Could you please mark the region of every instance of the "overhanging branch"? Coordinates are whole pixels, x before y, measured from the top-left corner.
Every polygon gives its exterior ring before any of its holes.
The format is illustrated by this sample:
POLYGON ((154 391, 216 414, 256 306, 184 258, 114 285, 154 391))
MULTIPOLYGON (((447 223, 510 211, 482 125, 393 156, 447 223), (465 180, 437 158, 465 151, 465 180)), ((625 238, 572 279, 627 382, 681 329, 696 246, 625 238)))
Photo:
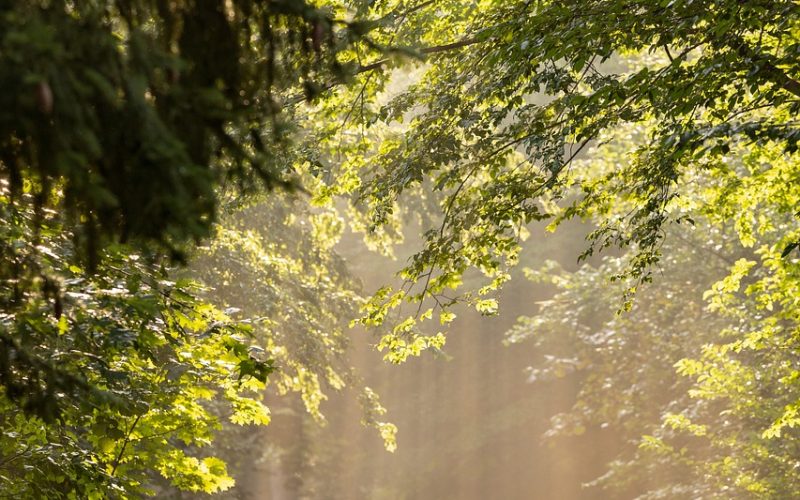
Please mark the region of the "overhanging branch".
POLYGON ((780 87, 798 97, 800 97, 800 81, 789 76, 785 71, 778 67, 770 60, 768 55, 759 54, 751 47, 747 43, 742 37, 735 37, 734 42, 731 46, 740 56, 753 62, 756 66, 756 73, 763 75, 767 79, 780 87))
MULTIPOLYGON (((417 50, 418 53, 428 55, 456 50, 484 41, 485 40, 473 37, 450 43, 436 46, 427 47, 417 50)), ((384 58, 358 67, 353 74, 353 76, 381 69, 385 65, 390 62, 390 58, 384 58)), ((307 99, 306 95, 298 95, 288 99, 283 106, 285 108, 290 107, 307 99)), ((344 83, 344 80, 339 80, 322 85, 320 92, 324 92, 344 83)))
MULTIPOLYGON (((473 38, 469 38, 463 40, 447 44, 422 48, 417 51, 421 54, 427 55, 456 50, 475 44, 480 43, 483 39, 473 38)), ((368 64, 361 66, 356 70, 355 74, 359 74, 379 69, 391 60, 387 58, 385 58, 368 64)))

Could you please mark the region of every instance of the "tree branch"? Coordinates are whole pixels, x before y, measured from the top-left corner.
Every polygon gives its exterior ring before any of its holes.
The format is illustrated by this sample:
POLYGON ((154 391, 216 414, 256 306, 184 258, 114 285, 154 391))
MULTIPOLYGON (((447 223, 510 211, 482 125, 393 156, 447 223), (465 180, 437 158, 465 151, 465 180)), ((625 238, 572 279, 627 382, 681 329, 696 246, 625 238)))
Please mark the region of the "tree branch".
POLYGON ((731 46, 740 56, 751 61, 756 65, 755 73, 760 73, 772 82, 776 84, 781 88, 800 98, 800 81, 790 77, 785 71, 779 68, 766 56, 758 53, 750 47, 742 37, 736 36, 731 46))
POLYGON ((130 441, 131 436, 135 428, 142 416, 142 414, 136 415, 136 417, 129 430, 128 431, 121 448, 118 454, 113 463, 112 468, 110 474, 112 477, 115 473, 119 465, 124 453, 127 446, 130 441))
POLYGON ((8 464, 21 457, 28 453, 30 449, 30 444, 27 444, 25 449, 7 457, 4 457, 2 461, 0 461, 0 468, 4 468, 8 464))
MULTIPOLYGON (((427 55, 456 50, 484 41, 483 39, 473 38, 469 38, 447 44, 423 48, 418 50, 419 53, 427 55)), ((365 65, 359 66, 353 74, 353 76, 368 72, 377 70, 381 68, 391 60, 388 58, 384 58, 365 65)), ((290 107, 307 99, 305 95, 297 95, 290 98, 283 104, 283 108, 290 107)), ((324 92, 344 83, 344 80, 339 80, 326 84, 322 87, 320 92, 324 92)))
POLYGON ((410 7, 404 11, 400 12, 395 11, 390 13, 386 15, 382 18, 377 21, 379 23, 385 22, 387 20, 392 19, 405 18, 410 15, 431 5, 435 4, 437 0, 427 0, 417 5, 410 7))
POLYGON ((774 65, 769 61, 764 61, 763 72, 783 89, 800 98, 800 81, 794 79, 790 77, 782 70, 774 65))
MULTIPOLYGON (((468 38, 459 41, 447 44, 423 48, 418 51, 419 53, 427 55, 461 49, 461 48, 481 42, 483 39, 473 38, 468 38)), ((389 61, 388 57, 369 64, 361 66, 356 70, 355 74, 359 74, 375 70, 380 68, 389 61)))

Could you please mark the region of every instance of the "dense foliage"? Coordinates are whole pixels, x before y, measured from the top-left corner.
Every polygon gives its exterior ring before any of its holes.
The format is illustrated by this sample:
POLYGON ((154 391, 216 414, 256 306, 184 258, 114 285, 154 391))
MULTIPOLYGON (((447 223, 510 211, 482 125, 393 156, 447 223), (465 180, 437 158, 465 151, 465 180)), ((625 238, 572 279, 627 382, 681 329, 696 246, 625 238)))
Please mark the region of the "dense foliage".
MULTIPOLYGON (((668 208, 681 193, 677 188, 688 166, 711 161, 730 151, 734 143, 771 144, 788 153, 795 152, 797 135, 793 119, 798 107, 798 84, 793 79, 797 54, 797 5, 793 2, 684 1, 662 5, 656 2, 446 2, 395 35, 400 40, 424 33, 422 41, 437 45, 419 80, 389 97, 364 95, 382 88, 370 74, 360 76, 363 82, 354 105, 345 91, 340 98, 341 112, 353 127, 350 141, 333 125, 318 132, 340 156, 343 143, 353 142, 347 160, 330 166, 340 176, 348 177, 353 166, 363 165, 361 180, 350 185, 369 212, 368 229, 379 229, 408 198, 425 196, 419 186, 431 187, 441 216, 438 225, 426 233, 426 246, 402 272, 408 283, 419 285, 378 298, 366 321, 379 321, 385 304, 429 300, 434 309, 455 302, 442 292, 458 287, 466 270, 477 268, 488 277, 487 294, 508 278, 503 265, 514 265, 527 222, 555 216, 548 202, 560 200, 567 188, 582 181, 569 172, 573 160, 604 132, 629 123, 655 124, 631 148, 630 155, 604 178, 583 183, 581 199, 561 217, 569 217, 607 206, 617 196, 629 198, 633 205, 625 217, 605 217, 592 237, 593 249, 616 245, 638 247, 627 273, 635 282, 649 279, 653 264, 658 261, 663 225, 678 219, 668 208), (626 67, 615 63, 615 54, 642 54, 636 64, 626 67)), ((491 299, 470 298, 477 308, 493 311, 491 299)), ((322 108, 328 114, 338 100, 322 108)))
MULTIPOLYGON (((798 401, 797 331, 798 159, 800 92, 800 6, 792 0, 554 1, 447 0, 442 2, 254 0, 16 1, 0 1, 0 284, 1 486, 12 495, 62 497, 136 496, 171 485, 184 490, 219 491, 232 485, 221 459, 201 455, 221 422, 265 424, 269 415, 260 400, 267 382, 280 394, 296 391, 315 418, 326 388, 360 384, 345 362, 347 320, 382 329, 377 346, 392 363, 444 346, 446 326, 464 303, 487 315, 498 313, 497 290, 509 280, 532 222, 583 218, 593 225, 584 258, 611 246, 624 255, 570 274, 542 273, 562 288, 554 302, 512 331, 511 340, 535 336, 544 349, 568 342, 584 347, 578 358, 549 357, 536 376, 593 366, 574 411, 555 424, 554 435, 590 425, 612 425, 643 446, 624 451, 604 481, 608 487, 660 496, 785 498, 796 496, 798 401), (333 249, 344 229, 345 218, 373 249, 389 254, 406 226, 422 231, 423 245, 391 284, 363 302, 333 249), (303 187, 313 206, 276 195, 258 207, 251 195, 276 186, 303 187), (192 257, 194 277, 217 290, 216 303, 176 265, 192 257), (654 468, 666 471, 659 485, 634 486, 654 468), (222 210, 233 198, 241 205, 236 216, 222 210), (423 58, 410 74, 392 70, 423 58), (693 295, 709 302, 703 309, 685 299, 693 295), (682 378, 666 377, 674 363, 682 378)), ((370 389, 362 389, 367 421, 394 447, 394 430, 370 389)))
MULTIPOLYGON (((299 347, 315 335, 332 344, 342 343, 341 335, 307 324, 287 353, 286 340, 274 343, 265 333, 289 326, 277 316, 259 322, 269 306, 243 316, 222 301, 209 302, 206 286, 181 276, 174 266, 195 252, 195 243, 218 232, 215 249, 226 247, 256 264, 280 260, 278 250, 241 245, 249 236, 215 225, 224 199, 293 184, 288 136, 292 128, 280 113, 279 96, 311 97, 319 90, 315 81, 345 80, 347 67, 335 56, 367 33, 354 21, 345 20, 343 6, 324 9, 299 1, 82 2, 0 2, 0 80, 4 89, 0 117, 0 280, 0 377, 3 433, 0 442, 0 487, 5 495, 38 498, 128 497, 161 492, 166 487, 213 493, 233 485, 223 461, 204 450, 223 423, 264 425, 269 419, 262 392, 277 363, 283 365, 276 382, 280 391, 299 390, 314 414, 323 395, 318 376, 337 388, 345 384, 333 361, 339 352, 327 343, 305 355, 299 347)), ((268 287, 294 299, 321 303, 317 297, 299 296, 313 280, 302 264, 288 264, 283 282, 269 275, 268 287)), ((391 447, 393 428, 375 419, 383 410, 367 389, 368 423, 378 426, 391 447)), ((330 281, 323 265, 315 278, 336 288, 342 281, 330 281)), ((338 303, 357 296, 345 288, 338 303)), ((287 317, 300 323, 313 312, 287 317)), ((320 236, 319 258, 328 254, 320 236)), ((330 318, 337 304, 324 305, 330 318)))
POLYGON ((353 92, 343 91, 320 108, 323 113, 339 108, 352 133, 322 128, 318 137, 346 159, 330 165, 345 180, 360 171, 349 187, 373 237, 387 236, 402 211, 436 212, 422 219, 426 244, 400 273, 405 285, 379 290, 364 311, 364 324, 383 324, 392 309, 404 314, 378 346, 389 349, 388 359, 399 361, 428 347, 441 348, 443 338, 425 322, 436 315, 446 325, 458 304, 465 302, 490 315, 498 309, 492 292, 508 280, 531 221, 551 220, 550 229, 577 215, 594 224, 584 259, 609 246, 626 249, 620 261, 570 276, 554 308, 543 308, 524 335, 543 335, 541 342, 588 344, 579 360, 554 356, 544 372, 591 368, 576 410, 553 429, 555 434, 582 427, 581 420, 624 427, 634 441, 647 434, 642 450, 619 459, 640 468, 637 474, 616 473, 609 487, 651 489, 649 496, 795 497, 797 368, 794 357, 796 332, 797 162, 800 32, 797 2, 683 1, 664 2, 446 2, 391 36, 421 44, 431 57, 411 84, 396 86, 366 74, 353 92), (596 295, 608 280, 619 283, 616 292, 579 301, 580 293, 596 295), (648 485, 645 477, 674 468, 660 486, 648 485), (674 363, 678 372, 696 381, 692 387, 670 375, 674 363), (588 154, 599 160, 586 169, 575 162, 588 154), (604 318, 604 311, 633 310, 634 315, 604 318), (636 291, 655 278, 658 284, 636 300, 636 291), (693 296, 709 300, 705 309, 686 299, 693 296), (475 285, 474 269, 483 273, 483 283, 475 285), (611 141, 616 148, 592 148, 611 141), (653 429, 663 417, 666 430, 653 429))
POLYGON ((251 351, 252 326, 232 321, 227 314, 198 298, 199 286, 188 280, 169 281, 164 268, 123 247, 106 249, 96 273, 91 274, 74 263, 70 233, 55 212, 45 211, 34 228, 35 213, 10 204, 8 191, 2 192, 4 277, 0 362, 3 378, 0 483, 5 494, 35 498, 57 498, 65 494, 75 498, 99 498, 109 495, 132 495, 148 491, 148 480, 157 472, 180 488, 212 492, 231 485, 224 463, 213 456, 197 457, 194 450, 209 444, 220 420, 203 402, 217 397, 225 401, 230 419, 238 424, 267 423, 269 416, 258 395, 273 367, 272 360, 251 351), (36 241, 28 239, 37 232, 36 241))
POLYGON ((312 79, 315 72, 330 73, 336 69, 336 44, 347 44, 350 31, 335 32, 331 17, 303 2, 222 2, 111 1, 105 2, 4 2, 0 12, 3 33, 0 69, 4 91, 2 123, 3 167, 12 195, 20 192, 27 183, 38 207, 61 207, 80 229, 76 234, 91 265, 99 248, 110 240, 154 241, 177 253, 187 241, 207 236, 215 215, 217 185, 225 181, 250 189, 258 178, 268 186, 287 181, 272 140, 284 136, 286 126, 277 118, 279 107, 273 95, 297 85, 297 79, 312 79))
MULTIPOLYGON (((625 268, 625 256, 606 257, 600 266, 585 266, 572 274, 552 264, 528 273, 530 278, 554 284, 558 288, 552 299, 539 304, 537 314, 521 320, 508 334, 507 342, 515 343, 530 339, 547 355, 531 364, 532 382, 582 373, 581 392, 572 410, 554 418, 547 438, 555 440, 599 428, 610 428, 624 437, 630 445, 619 453, 606 474, 594 481, 615 495, 638 494, 643 498, 672 498, 791 497, 799 490, 791 472, 797 462, 793 407, 800 394, 794 377, 797 372, 794 341, 797 321, 792 310, 798 261, 793 255, 781 255, 785 249, 782 238, 796 225, 791 214, 796 199, 772 175, 792 177, 796 165, 774 148, 748 146, 733 150, 716 164, 743 177, 712 178, 706 169, 693 169, 681 189, 685 199, 673 206, 674 213, 692 218, 693 224, 668 227, 657 285, 639 290, 628 314, 614 314, 624 287, 606 285, 625 268), (756 219, 740 207, 757 203, 763 217, 756 219)), ((603 176, 616 163, 638 133, 628 129, 594 152, 593 159, 575 166, 590 176, 603 176)), ((612 210, 627 211, 623 203, 612 210)))

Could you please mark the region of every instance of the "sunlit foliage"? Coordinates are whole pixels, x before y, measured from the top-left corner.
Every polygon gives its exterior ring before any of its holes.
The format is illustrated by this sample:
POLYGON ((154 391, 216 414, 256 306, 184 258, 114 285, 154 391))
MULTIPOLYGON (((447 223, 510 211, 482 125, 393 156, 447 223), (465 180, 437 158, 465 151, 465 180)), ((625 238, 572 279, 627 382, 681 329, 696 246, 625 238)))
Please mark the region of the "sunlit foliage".
MULTIPOLYGON (((594 225, 583 258, 612 247, 624 255, 569 275, 550 270, 542 274, 561 288, 554 303, 512 332, 511 340, 543 334, 542 344, 569 338, 583 347, 578 359, 551 358, 533 374, 554 374, 594 364, 574 412, 555 424, 555 435, 597 423, 617 426, 643 446, 622 456, 606 480, 610 489, 636 481, 653 466, 673 471, 651 495, 796 497, 798 390, 797 346, 798 146, 800 6, 791 0, 555 1, 490 0, 402 1, 183 0, 185 1, 0 1, 0 374, 3 436, 0 440, 0 484, 13 495, 78 498, 158 493, 159 480, 183 490, 215 492, 233 484, 222 461, 203 452, 224 417, 236 424, 265 424, 270 418, 260 399, 267 383, 279 393, 298 392, 308 412, 319 420, 326 390, 360 385, 344 359, 346 321, 383 329, 376 345, 392 363, 445 347, 445 331, 462 304, 490 316, 502 308, 495 293, 510 279, 532 222, 547 220, 555 231, 564 220, 580 217, 594 225), (422 231, 423 246, 399 272, 399 279, 363 301, 336 257, 334 246, 346 226, 363 233, 370 248, 390 255, 407 222, 422 231), (249 220, 255 207, 224 218, 221 200, 241 199, 276 186, 305 190, 296 210, 283 197, 261 206, 282 233, 249 220), (194 275, 219 292, 213 305, 204 288, 173 267, 191 257, 194 275), (618 399, 596 400, 593 392, 610 384, 618 399), (666 332, 654 330, 672 310, 678 317, 666 332), (626 359, 640 341, 653 356, 626 359), (682 300, 693 294, 708 302, 704 309, 682 300), (683 378, 662 378, 673 366, 683 378), (600 161, 577 163, 588 152, 600 161), (414 71, 396 79, 402 64, 414 71)), ((368 421, 393 449, 395 431, 371 390, 362 389, 368 421)))
MULTIPOLYGON (((446 323, 464 301, 487 315, 498 311, 493 292, 508 280, 532 221, 549 220, 554 231, 563 221, 580 216, 594 225, 583 258, 612 247, 625 249, 620 259, 555 280, 565 291, 515 336, 543 334, 547 341, 568 342, 559 334, 588 345, 581 359, 554 358, 541 369, 548 373, 594 367, 574 414, 554 427, 554 433, 575 431, 582 420, 625 427, 643 448, 620 460, 639 464, 639 475, 616 474, 608 483, 631 484, 646 476, 647 467, 674 466, 673 476, 650 495, 793 497, 798 492, 791 470, 797 463, 796 318, 797 180, 800 14, 797 2, 721 1, 625 2, 602 0, 587 2, 447 2, 431 6, 410 29, 430 56, 409 84, 392 85, 365 73, 355 93, 338 93, 340 124, 327 140, 328 147, 345 158, 328 164, 331 171, 356 181, 346 183, 365 222, 358 222, 371 237, 389 239, 398 216, 423 210, 424 246, 399 273, 405 285, 382 288, 365 306, 361 323, 378 326, 391 318, 394 330, 380 342, 394 362, 441 345, 437 322, 446 323), (575 162, 589 154, 599 160, 586 168, 575 162), (708 301, 699 309, 688 297, 708 301), (635 349, 641 341, 651 357, 635 349), (594 147, 613 140, 615 148, 594 147), (602 388, 606 400, 592 395, 602 388), (668 323, 668 332, 652 330, 668 323), (474 271, 484 276, 476 286, 474 271)), ((393 36, 406 37, 401 26, 393 36)))
MULTIPOLYGON (((275 345, 264 346, 260 323, 215 306, 203 298, 208 288, 190 279, 176 279, 175 264, 185 261, 199 241, 218 232, 217 245, 234 244, 236 233, 216 225, 222 193, 249 194, 277 186, 294 187, 289 136, 294 129, 281 110, 284 101, 299 95, 300 101, 313 97, 321 87, 317 82, 344 81, 351 68, 336 56, 353 43, 369 43, 366 32, 344 4, 321 6, 299 1, 102 1, 0 1, 0 213, 0 376, 3 432, 0 441, 0 487, 5 495, 35 498, 134 497, 158 492, 165 482, 181 490, 215 492, 233 485, 223 462, 205 449, 222 423, 266 425, 270 415, 261 401, 265 385, 277 362, 287 363, 277 380, 302 392, 314 413, 322 395, 316 377, 322 372, 332 380, 339 376, 327 362, 331 356, 282 355, 275 345)), ((237 248, 246 259, 253 252, 237 248)), ((382 423, 390 440, 392 427, 382 423)), ((383 411, 375 400, 372 412, 383 411)))
MULTIPOLYGON (((554 417, 548 437, 554 441, 592 429, 609 428, 623 436, 630 446, 621 450, 605 474, 594 482, 616 495, 646 492, 640 498, 684 497, 727 498, 751 495, 767 498, 791 497, 797 490, 790 471, 797 459, 792 430, 792 408, 800 393, 794 381, 793 332, 798 328, 791 304, 797 282, 791 270, 798 264, 793 254, 779 255, 793 239, 797 224, 790 212, 795 200, 783 183, 772 182, 772 176, 792 176, 797 162, 775 148, 740 145, 701 168, 688 171, 680 190, 683 196, 670 207, 674 214, 690 218, 692 223, 667 227, 656 284, 639 290, 628 312, 617 314, 624 285, 608 286, 624 269, 627 256, 606 257, 600 266, 586 266, 571 274, 552 264, 528 273, 530 278, 556 285, 556 295, 538 305, 536 314, 521 320, 507 335, 507 342, 533 341, 546 355, 532 362, 531 382, 580 374, 582 382, 578 400, 569 412, 554 417), (751 203, 759 207, 758 217, 741 209, 751 203), (715 179, 708 171, 738 174, 715 179)), ((589 177, 604 175, 624 157, 626 149, 641 135, 635 129, 616 132, 608 144, 591 151, 591 159, 575 166, 589 177)), ((627 211, 625 200, 617 199, 609 212, 595 212, 594 221, 627 211)))
MULTIPOLYGON (((567 218, 603 208, 622 195, 631 201, 628 213, 600 220, 587 254, 609 246, 635 246, 637 250, 623 274, 635 283, 651 280, 653 265, 659 261, 664 225, 679 220, 668 208, 682 194, 677 188, 687 168, 729 152, 735 143, 771 144, 787 154, 796 151, 797 134, 793 119, 797 111, 800 86, 793 76, 798 45, 797 6, 794 2, 685 1, 629 3, 605 0, 588 2, 446 2, 421 8, 407 36, 400 25, 395 38, 419 37, 421 23, 427 25, 424 54, 431 54, 417 79, 404 87, 377 85, 371 71, 360 75, 355 95, 343 90, 321 109, 324 117, 338 101, 340 124, 325 123, 317 138, 334 152, 328 162, 332 179, 352 178, 351 170, 361 168, 356 182, 333 183, 333 189, 352 191, 367 214, 366 230, 378 236, 401 208, 428 194, 436 211, 423 248, 400 273, 408 286, 379 293, 365 312, 365 323, 380 323, 388 310, 407 302, 422 305, 410 321, 417 323, 423 310, 443 311, 464 299, 486 314, 497 309, 490 294, 508 279, 507 268, 517 262, 521 241, 527 237, 526 224, 556 216, 553 206, 578 179, 570 174, 572 161, 608 130, 634 123, 652 124, 607 177, 582 184, 583 192, 573 208, 558 216, 567 218), (484 287, 461 287, 465 273, 475 268, 485 275, 484 287), (637 63, 629 66, 618 64, 618 54, 638 54, 637 63)), ((401 332, 414 336, 411 326, 401 332)))
POLYGON ((5 494, 35 498, 57 498, 65 494, 77 498, 101 498, 111 494, 147 493, 148 478, 158 473, 181 489, 211 492, 228 488, 232 483, 223 462, 202 452, 220 425, 219 417, 210 413, 204 403, 215 397, 225 401, 230 420, 240 424, 269 422, 268 410, 260 402, 259 392, 273 368, 271 360, 251 353, 252 326, 232 321, 224 312, 198 298, 199 286, 188 280, 170 281, 162 264, 150 261, 126 247, 108 247, 95 273, 89 273, 75 262, 70 232, 54 211, 19 210, 20 202, 10 205, 7 189, 0 199, 3 223, 2 251, 6 264, 3 279, 0 362, 3 378, 0 484, 5 494))

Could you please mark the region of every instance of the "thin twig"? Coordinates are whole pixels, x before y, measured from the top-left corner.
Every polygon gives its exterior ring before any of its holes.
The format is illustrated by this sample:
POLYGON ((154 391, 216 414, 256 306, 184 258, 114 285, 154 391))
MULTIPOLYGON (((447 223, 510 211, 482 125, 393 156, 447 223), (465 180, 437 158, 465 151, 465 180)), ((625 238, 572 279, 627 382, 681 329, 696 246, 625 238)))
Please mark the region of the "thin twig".
POLYGON ((136 426, 140 420, 143 414, 136 415, 136 417, 129 430, 128 431, 121 448, 116 458, 113 463, 112 469, 109 475, 113 476, 117 469, 127 446, 130 441, 131 436, 136 426))

